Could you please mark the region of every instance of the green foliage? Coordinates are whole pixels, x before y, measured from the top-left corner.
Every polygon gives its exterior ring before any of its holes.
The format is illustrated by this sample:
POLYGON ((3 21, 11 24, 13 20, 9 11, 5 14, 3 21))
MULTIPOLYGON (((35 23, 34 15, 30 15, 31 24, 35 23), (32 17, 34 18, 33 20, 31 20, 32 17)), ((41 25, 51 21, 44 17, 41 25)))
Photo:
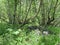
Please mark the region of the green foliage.
POLYGON ((1 3, 0 8, 0 45, 55 45, 59 44, 60 45, 59 42, 60 44, 60 27, 55 26, 57 27, 53 27, 56 25, 60 26, 60 21, 58 20, 60 20, 59 16, 60 18, 60 5, 59 7, 60 1, 58 0, 0 0, 0 5, 1 3), (43 28, 42 30, 38 29, 33 30, 31 29, 32 30, 28 29, 28 26, 40 26, 38 27, 42 26, 40 27, 44 28, 45 24, 47 24, 47 26, 46 28, 49 29, 45 31, 51 31, 53 34, 50 33, 48 34, 47 35, 42 33, 41 31, 44 30, 43 28), (46 23, 48 22, 53 24, 53 26, 49 26, 52 24, 48 24, 46 23), (52 21, 53 16, 55 19, 52 21), (49 15, 49 19, 48 17, 49 15), (58 17, 59 19, 57 19, 58 17), (24 26, 21 26, 22 25, 24 26))
POLYGON ((6 33, 8 31, 6 30, 8 25, 1 23, 0 24, 0 35, 2 35, 6 33))
POLYGON ((55 45, 58 41, 59 40, 58 36, 54 35, 49 35, 47 36, 43 36, 40 38, 39 45, 55 45))
MULTIPOLYGON (((28 33, 28 35, 26 35, 26 32, 28 29, 25 28, 25 29, 17 29, 15 28, 15 29, 9 27, 9 28, 5 28, 8 27, 6 24, 3 25, 2 23, 2 26, 4 26, 4 27, 2 27, 1 31, 2 31, 2 33, 5 32, 4 35, 0 35, 0 38, 1 40, 0 40, 0 43, 1 45, 5 45, 6 44, 6 45, 55 45, 56 44, 59 43, 59 40, 60 40, 59 36, 58 35, 51 35, 50 33, 49 35, 43 35, 43 34, 41 34, 39 35, 37 34, 37 31, 33 31, 33 30, 30 33, 28 33), (8 32, 6 32, 6 29, 8 32), (4 43, 3 43, 4 42, 4 43)), ((55 28, 54 29, 53 28, 50 29, 49 27, 50 30, 52 29, 55 30, 55 28)), ((1 24, 0 25, 1 25, 1 24)), ((58 29, 57 29, 58 30, 58 29)))
POLYGON ((60 27, 49 26, 48 29, 49 30, 57 34, 59 34, 60 30, 60 27))

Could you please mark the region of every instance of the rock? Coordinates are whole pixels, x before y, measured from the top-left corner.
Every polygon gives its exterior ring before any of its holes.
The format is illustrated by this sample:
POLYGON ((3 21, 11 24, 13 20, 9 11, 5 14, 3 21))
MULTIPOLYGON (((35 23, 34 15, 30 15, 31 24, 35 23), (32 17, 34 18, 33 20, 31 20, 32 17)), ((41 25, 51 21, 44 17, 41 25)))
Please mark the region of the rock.
POLYGON ((47 31, 43 31, 44 36, 45 35, 48 35, 50 33, 47 31))

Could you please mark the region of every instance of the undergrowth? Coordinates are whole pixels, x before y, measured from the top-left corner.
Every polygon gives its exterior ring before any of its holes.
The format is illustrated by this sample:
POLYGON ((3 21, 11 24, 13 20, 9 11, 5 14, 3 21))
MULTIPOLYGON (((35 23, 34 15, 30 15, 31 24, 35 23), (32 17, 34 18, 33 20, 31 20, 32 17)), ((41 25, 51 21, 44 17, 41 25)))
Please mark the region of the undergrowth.
POLYGON ((24 28, 25 29, 16 29, 16 28, 14 29, 10 26, 6 25, 8 24, 0 24, 0 45, 58 45, 56 44, 60 43, 60 38, 59 34, 60 30, 59 32, 60 28, 59 27, 55 27, 49 26, 48 29, 56 33, 57 33, 57 35, 53 35, 51 34, 47 35, 39 34, 39 36, 36 32, 38 31, 33 31, 33 30, 29 33, 27 34, 29 35, 26 35, 26 31, 29 30, 24 28))

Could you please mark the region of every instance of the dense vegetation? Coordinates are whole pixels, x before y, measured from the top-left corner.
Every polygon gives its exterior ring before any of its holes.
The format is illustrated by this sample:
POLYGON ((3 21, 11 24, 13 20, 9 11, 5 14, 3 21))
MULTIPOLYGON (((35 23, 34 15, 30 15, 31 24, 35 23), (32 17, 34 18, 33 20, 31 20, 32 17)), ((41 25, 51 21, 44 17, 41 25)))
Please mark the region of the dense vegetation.
POLYGON ((0 0, 0 45, 60 45, 60 0, 0 0))

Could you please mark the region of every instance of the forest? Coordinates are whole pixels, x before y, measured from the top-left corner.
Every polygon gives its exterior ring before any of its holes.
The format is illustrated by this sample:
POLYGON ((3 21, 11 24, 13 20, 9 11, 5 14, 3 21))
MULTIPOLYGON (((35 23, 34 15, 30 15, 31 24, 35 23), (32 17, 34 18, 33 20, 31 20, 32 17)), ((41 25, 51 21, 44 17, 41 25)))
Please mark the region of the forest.
POLYGON ((0 0, 0 45, 60 45, 60 0, 0 0))

